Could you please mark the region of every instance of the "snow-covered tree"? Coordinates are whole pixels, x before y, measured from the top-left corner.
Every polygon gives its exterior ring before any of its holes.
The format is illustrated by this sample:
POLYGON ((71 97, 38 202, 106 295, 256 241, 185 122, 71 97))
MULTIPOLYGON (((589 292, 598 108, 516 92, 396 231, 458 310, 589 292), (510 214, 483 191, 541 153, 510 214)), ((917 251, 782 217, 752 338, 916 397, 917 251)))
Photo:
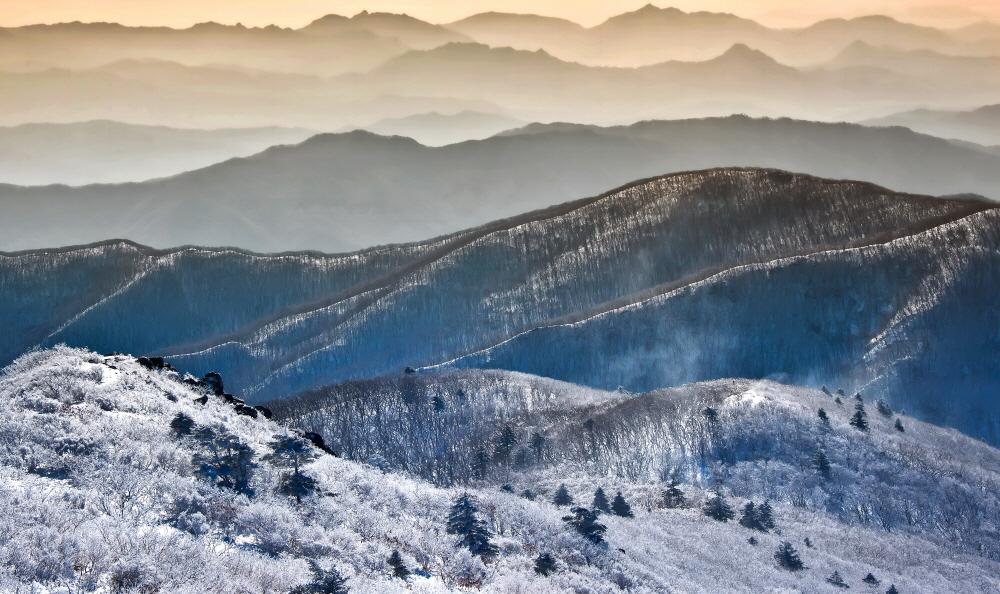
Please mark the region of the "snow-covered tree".
POLYGON ((454 501, 447 522, 446 530, 450 534, 458 535, 460 539, 457 546, 465 547, 474 555, 487 559, 494 557, 498 551, 491 541, 489 532, 485 524, 478 516, 478 509, 468 494, 463 494, 454 501))
POLYGON ((703 513, 707 516, 721 522, 726 522, 734 518, 735 515, 733 510, 726 500, 721 490, 717 489, 709 500, 703 505, 703 513))
POLYGON ((546 577, 557 571, 557 567, 555 559, 548 553, 541 553, 536 559, 534 566, 535 573, 546 577))
POLYGON ((571 505, 574 501, 565 484, 560 484, 553 497, 552 503, 558 507, 569 505, 571 505))
POLYGON ((759 521, 756 505, 752 501, 745 503, 739 522, 739 524, 747 528, 757 530, 762 530, 759 521))
POLYGON ((846 589, 850 587, 843 579, 838 571, 834 571, 830 576, 826 578, 826 582, 836 587, 846 589))
POLYGON ((872 587, 879 586, 880 582, 872 573, 868 573, 862 580, 863 582, 872 587))
POLYGON ((816 470, 825 480, 829 480, 831 477, 831 466, 828 458, 823 450, 817 450, 812 460, 813 466, 816 470))
POLYGON ((766 501, 757 508, 757 520, 761 530, 768 531, 775 529, 776 525, 774 520, 773 509, 769 501, 766 501))
POLYGON ((671 478, 666 488, 663 492, 662 500, 664 507, 672 509, 684 507, 688 504, 684 493, 680 488, 680 482, 675 473, 671 478))
POLYGON ((182 437, 190 435, 193 431, 195 426, 194 420, 189 416, 183 413, 178 413, 171 421, 170 426, 172 433, 177 437, 182 437))
POLYGON ((618 491, 612 502, 611 507, 613 513, 618 516, 626 518, 632 518, 634 515, 629 505, 620 491, 618 491))
POLYGON ((241 494, 252 495, 251 481, 252 475, 257 466, 254 460, 254 450, 224 428, 197 427, 192 434, 199 446, 192 458, 192 462, 197 469, 200 477, 218 486, 229 489, 241 494))
POLYGON ((592 507, 595 513, 611 513, 611 507, 603 488, 599 486, 594 493, 592 507))
POLYGON ((850 421, 850 425, 861 431, 867 431, 869 427, 867 420, 867 416, 863 402, 857 402, 855 406, 855 412, 850 421))
POLYGON ((297 435, 287 434, 276 438, 270 443, 271 452, 262 458, 277 467, 290 471, 283 474, 280 483, 280 492, 291 497, 301 504, 302 498, 312 494, 316 488, 316 480, 302 472, 302 466, 316 459, 318 454, 309 441, 297 435))
POLYGON ((787 541, 783 541, 779 546, 774 555, 774 557, 780 567, 790 571, 798 571, 804 569, 804 565, 792 544, 787 541))
POLYGON ((410 573, 398 550, 393 550, 388 560, 388 563, 392 571, 392 577, 405 580, 409 577, 410 573))
POLYGON ((496 461, 502 464, 508 464, 512 453, 518 442, 517 434, 511 425, 505 424, 501 429, 496 438, 494 445, 493 457, 496 461))
POLYGON ((904 426, 902 422, 899 418, 897 418, 894 425, 895 429, 899 432, 905 432, 905 430, 904 426))
POLYGON ((571 509, 571 515, 564 516, 563 520, 575 528, 577 532, 593 543, 599 545, 605 544, 603 536, 607 527, 599 522, 597 514, 592 511, 582 507, 575 507, 571 509))

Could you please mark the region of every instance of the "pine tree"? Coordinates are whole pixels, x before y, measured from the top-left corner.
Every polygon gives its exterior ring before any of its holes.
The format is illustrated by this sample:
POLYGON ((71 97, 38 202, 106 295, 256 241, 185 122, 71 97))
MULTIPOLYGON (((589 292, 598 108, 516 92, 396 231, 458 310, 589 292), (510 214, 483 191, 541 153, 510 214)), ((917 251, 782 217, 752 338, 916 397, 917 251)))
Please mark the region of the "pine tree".
POLYGON ((254 492, 251 486, 252 477, 257 465, 254 461, 254 450, 234 435, 221 428, 217 430, 210 427, 197 427, 192 434, 199 446, 191 459, 199 477, 212 483, 219 487, 229 489, 248 496, 253 496, 254 492))
POLYGON ((432 407, 434 411, 439 412, 445 410, 446 406, 444 399, 439 395, 435 395, 431 401, 432 407))
POLYGON ((808 548, 813 548, 813 544, 810 538, 809 537, 805 537, 804 539, 804 543, 807 547, 808 548))
POLYGON ((773 516, 773 509, 769 502, 767 500, 757 508, 757 519, 761 530, 766 531, 772 530, 776 527, 773 516))
POLYGON ((858 402, 855 407, 855 413, 850 420, 850 424, 860 431, 867 431, 869 427, 867 420, 867 415, 865 411, 864 405, 862 402, 858 402))
POLYGON ((825 581, 837 587, 846 589, 850 587, 842 578, 838 571, 834 571, 825 581))
POLYGON ((881 399, 877 401, 876 407, 878 412, 883 416, 887 418, 893 416, 893 412, 889 405, 883 400, 881 399))
POLYGON ((626 518, 630 518, 634 517, 633 513, 630 506, 624 498, 620 490, 616 495, 612 502, 611 507, 614 514, 626 518))
POLYGON ((178 413, 170 423, 170 428, 173 434, 177 437, 182 437, 192 434, 195 426, 195 423, 193 419, 184 413, 178 413))
POLYGON ((409 577, 410 573, 397 549, 393 551, 388 560, 388 563, 392 569, 392 573, 393 577, 405 580, 409 577))
POLYGON ((773 556, 778 563, 779 567, 791 571, 798 571, 804 569, 804 565, 794 548, 790 542, 785 541, 781 543, 773 556))
POLYGON ((816 470, 825 480, 829 480, 831 477, 831 466, 829 460, 826 455, 822 450, 817 450, 813 458, 813 465, 816 470))
POLYGON ((486 477, 490 468, 490 457, 485 447, 479 447, 473 452, 472 468, 473 472, 476 477, 481 479, 486 477))
POLYGON ((905 432, 904 426, 899 418, 897 418, 894 425, 895 429, 899 432, 905 432))
POLYGON ((467 494, 463 494, 454 501, 448 518, 446 530, 450 534, 458 535, 460 539, 456 546, 464 546, 474 555, 487 559, 494 557, 499 550, 491 543, 489 532, 484 523, 477 517, 478 509, 467 494))
POLYGON ((886 594, 899 594, 899 593, 894 584, 891 584, 889 588, 886 590, 886 594))
POLYGON ((536 432, 531 435, 529 441, 529 445, 534 454, 536 464, 541 464, 544 458, 544 453, 546 442, 545 437, 541 434, 536 432))
POLYGON ((827 412, 822 408, 820 408, 817 413, 820 420, 821 425, 825 428, 830 428, 830 421, 827 412))
POLYGON ((496 461, 504 464, 509 463, 511 454, 514 448, 518 444, 518 439, 515 431, 509 424, 505 424, 497 436, 495 441, 493 454, 496 461))
POLYGON ((835 403, 839 405, 842 405, 843 403, 840 397, 839 396, 835 398, 835 403))
POLYGON ((530 489, 526 489, 521 492, 521 497, 533 502, 536 498, 536 494, 530 489))
POLYGON ((862 581, 872 587, 877 586, 881 583, 872 573, 868 573, 862 581))
POLYGON ((668 508, 674 509, 686 506, 687 501, 683 491, 679 487, 680 483, 675 474, 671 479, 667 487, 663 493, 663 505, 668 508))
POLYGON ((558 507, 569 505, 571 505, 574 501, 568 490, 564 484, 560 484, 553 498, 552 503, 558 507))
POLYGON ((863 398, 860 392, 857 392, 854 397, 854 399, 858 402, 863 402, 863 398))
POLYGON ((718 412, 714 408, 710 407, 706 407, 702 412, 703 416, 710 422, 708 423, 714 423, 718 421, 718 412))
POLYGON ((824 394, 828 396, 833 396, 827 387, 828 386, 823 385, 821 389, 821 390, 824 394))
POLYGON ((334 567, 329 570, 324 570, 314 561, 309 560, 309 564, 313 575, 313 581, 309 584, 297 587, 291 590, 290 594, 347 594, 348 592, 346 581, 334 567))
POLYGON ((538 574, 546 577, 556 572, 557 568, 555 559, 549 553, 544 553, 537 556, 534 566, 534 571, 538 574))
POLYGON ((282 476, 279 489, 284 495, 295 498, 297 502, 301 502, 302 498, 316 491, 317 484, 315 480, 301 471, 301 467, 315 459, 318 455, 309 441, 296 435, 286 435, 275 438, 270 445, 272 452, 262 458, 276 466, 292 470, 282 476))
POLYGON ((757 530, 761 530, 757 510, 755 505, 752 501, 746 503, 743 509, 739 524, 747 528, 757 530))
POLYGON ((611 507, 604 491, 602 487, 598 487, 594 495, 592 507, 596 513, 611 513, 611 507))
POLYGON ((753 536, 750 536, 747 541, 750 545, 755 546, 760 542, 753 536))
POLYGON ((580 507, 575 507, 571 509, 571 515, 564 516, 563 520, 571 525, 583 536, 592 543, 599 545, 604 544, 603 536, 607 527, 597 521, 597 514, 590 510, 580 507))
POLYGON ((734 518, 734 510, 729 506, 720 490, 716 490, 713 497, 708 500, 703 507, 703 511, 705 515, 721 522, 726 522, 734 518))

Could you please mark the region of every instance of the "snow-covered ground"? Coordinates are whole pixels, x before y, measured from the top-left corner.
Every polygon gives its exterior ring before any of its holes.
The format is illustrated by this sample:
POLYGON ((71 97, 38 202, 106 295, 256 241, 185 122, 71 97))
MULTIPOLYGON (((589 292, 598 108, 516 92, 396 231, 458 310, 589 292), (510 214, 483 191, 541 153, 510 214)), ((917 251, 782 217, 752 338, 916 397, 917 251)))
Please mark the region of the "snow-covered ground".
MULTIPOLYGON (((883 592, 893 583, 900 592, 1000 592, 1000 565, 985 552, 980 554, 933 535, 849 523, 809 507, 775 501, 776 530, 765 533, 704 517, 697 505, 706 495, 700 485, 681 484, 693 506, 670 510, 652 505, 663 485, 647 479, 626 480, 576 467, 535 473, 535 501, 489 485, 443 488, 415 477, 311 451, 315 459, 302 470, 316 481, 316 491, 298 502, 280 493, 284 471, 272 462, 272 442, 289 431, 274 421, 238 414, 236 407, 209 393, 205 405, 196 403, 208 393, 171 371, 148 370, 127 356, 106 357, 67 347, 24 355, 0 376, 0 585, 2 592, 155 592, 284 593, 314 580, 309 560, 324 570, 337 569, 353 592, 452 591, 525 592, 833 592, 825 577, 837 570, 854 589, 883 592), (610 494, 620 489, 632 503, 635 518, 599 517, 608 526, 606 548, 588 543, 562 520, 567 511, 548 502, 558 482, 565 482, 576 500, 589 506, 592 492, 601 483, 610 494), (467 490, 473 497, 500 553, 487 564, 456 545, 457 538, 445 530, 451 500, 467 490), (245 449, 242 493, 205 478, 206 443, 218 445, 222 436, 229 451, 245 449), (796 573, 780 568, 772 555, 781 541, 792 542, 807 567, 796 573), (196 429, 212 428, 209 442, 179 433, 171 426, 181 413, 191 419, 196 429), (387 558, 396 549, 413 575, 406 582, 392 577, 387 558), (541 552, 555 557, 557 572, 547 577, 536 574, 532 565, 541 552), (876 591, 860 581, 870 572, 882 582, 876 591)), ((925 463, 937 459, 985 498, 995 486, 997 451, 974 441, 903 418, 907 441, 888 433, 872 409, 870 436, 850 441, 859 451, 879 453, 878 444, 926 448, 925 463)), ((772 411, 799 398, 794 389, 745 383, 741 394, 717 407, 725 426, 743 410, 772 411)), ((582 404, 612 414, 611 400, 593 394, 582 404)), ((846 437, 845 414, 831 410, 832 432, 846 437)), ((737 512, 745 501, 723 486, 737 512)), ((814 394, 802 408, 802 414, 813 413, 814 394)), ((883 477, 865 489, 892 483, 893 477, 883 477)), ((642 398, 621 394, 621 407, 642 398)), ((984 527, 997 533, 995 512, 984 527)))

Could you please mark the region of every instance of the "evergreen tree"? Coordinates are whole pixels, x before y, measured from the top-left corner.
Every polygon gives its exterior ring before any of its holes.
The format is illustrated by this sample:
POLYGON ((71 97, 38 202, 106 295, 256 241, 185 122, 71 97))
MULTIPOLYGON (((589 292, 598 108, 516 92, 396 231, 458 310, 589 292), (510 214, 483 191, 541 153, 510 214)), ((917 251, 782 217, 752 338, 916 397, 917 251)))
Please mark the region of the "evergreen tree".
POLYGON ((832 398, 832 395, 827 386, 823 385, 821 389, 821 391, 827 396, 831 396, 832 398))
POLYGON ((253 496, 253 490, 250 485, 253 473, 257 466, 254 460, 254 450, 245 444, 236 436, 229 433, 223 429, 216 430, 209 427, 197 427, 192 435, 199 445, 192 458, 192 462, 199 477, 210 482, 219 487, 229 489, 248 496, 253 496))
POLYGON ((301 471, 301 467, 318 457, 311 443, 304 438, 296 435, 286 435, 275 438, 270 445, 272 452, 262 459, 282 468, 288 469, 292 472, 283 475, 280 482, 280 492, 287 496, 295 498, 297 502, 301 502, 302 498, 316 491, 317 484, 315 480, 301 471))
POLYGON ((183 437, 192 434, 195 427, 195 423, 193 419, 184 413, 178 413, 170 423, 170 428, 173 434, 177 437, 183 437))
POLYGON ((904 426, 899 418, 897 418, 894 425, 895 429, 899 432, 905 432, 904 426))
POLYGON ((837 587, 846 589, 850 587, 843 579, 838 571, 834 571, 825 581, 837 587))
POLYGON ((309 584, 297 587, 291 590, 290 594, 347 594, 348 592, 346 581, 334 567, 329 570, 324 570, 314 561, 309 560, 309 564, 313 575, 313 581, 309 584))
POLYGON ((773 516, 773 507, 766 501, 757 508, 757 520, 761 530, 768 531, 775 529, 775 524, 773 516))
POLYGON ((863 398, 860 392, 857 392, 854 397, 854 399, 858 402, 863 402, 863 398))
POLYGON ((855 407, 855 413, 850 420, 850 424, 860 431, 867 431, 869 427, 867 420, 867 415, 865 411, 864 405, 862 402, 858 402, 855 407))
POLYGON ((447 522, 446 530, 450 534, 458 535, 460 539, 456 546, 464 546, 474 555, 487 559, 494 557, 499 550, 490 542, 490 534, 483 521, 477 517, 478 509, 467 494, 463 494, 454 501, 447 522))
POLYGON ((813 465, 816 470, 825 480, 829 480, 831 477, 831 465, 825 453, 821 450, 817 450, 813 458, 813 465))
POLYGON ((392 573, 393 577, 405 580, 409 577, 410 573, 397 549, 393 551, 388 560, 388 563, 392 569, 392 573))
POLYGON ((891 584, 889 588, 886 590, 886 594, 899 594, 899 593, 894 584, 891 584))
POLYGON ((633 513, 630 506, 624 498, 620 490, 616 495, 612 502, 611 507, 614 514, 626 518, 630 518, 634 517, 633 513))
POLYGON ((875 587, 873 586, 878 586, 880 582, 872 573, 868 573, 862 581, 870 586, 875 587))
POLYGON ((495 460, 503 464, 509 463, 511 454, 514 448, 518 444, 518 439, 515 431, 509 424, 505 424, 497 436, 495 441, 493 454, 495 460))
POLYGON ((750 545, 755 546, 760 542, 753 536, 750 536, 747 541, 750 545))
POLYGON ((477 447, 473 454, 472 467, 474 475, 478 478, 482 479, 486 477, 489 471, 490 465, 490 457, 485 447, 477 447))
POLYGON ((820 420, 821 425, 825 428, 830 428, 830 421, 827 412, 822 408, 820 408, 817 413, 820 420))
POLYGON ((708 423, 714 423, 718 421, 718 412, 714 408, 710 407, 706 407, 702 412, 703 416, 710 422, 708 423))
POLYGON ((844 404, 839 396, 835 398, 835 403, 842 406, 844 404))
POLYGON ((732 519, 735 515, 733 510, 726 501, 721 491, 716 489, 713 497, 708 500, 703 507, 703 511, 705 515, 721 522, 726 522, 732 519))
POLYGON ((529 489, 526 489, 521 492, 521 496, 526 499, 530 501, 534 501, 536 499, 536 495, 533 491, 529 489))
POLYGON ((579 507, 575 507, 571 509, 571 515, 564 516, 563 520, 571 525, 583 536, 592 543, 599 545, 604 544, 603 536, 607 527, 597 521, 597 514, 585 508, 579 507))
POLYGON ((675 474, 671 479, 667 487, 663 493, 663 505, 668 508, 672 509, 686 506, 687 501, 683 491, 679 487, 680 483, 675 474))
POLYGON ((571 505, 574 501, 568 490, 564 484, 560 484, 553 498, 552 503, 558 507, 569 505, 571 505))
POLYGON ((604 491, 602 487, 598 487, 594 495, 592 507, 596 513, 611 513, 611 507, 604 491))
POLYGON ((446 407, 444 399, 439 395, 435 395, 431 401, 432 407, 434 411, 439 412, 443 411, 446 407))
POLYGON ((529 440, 529 445, 534 454, 536 464, 541 464, 544 458, 544 453, 546 441, 543 435, 535 431, 531 436, 529 440))
POLYGON ((889 405, 883 400, 881 399, 877 401, 876 407, 878 412, 883 416, 887 418, 893 416, 893 412, 889 405))
POLYGON ((807 547, 808 548, 813 548, 813 544, 810 538, 809 537, 805 537, 804 539, 804 543, 807 547))
POLYGON ((791 571, 798 571, 804 569, 804 565, 794 548, 790 542, 785 541, 780 544, 774 555, 775 560, 778 562, 779 567, 791 571))
POLYGON ((755 505, 752 501, 746 503, 743 509, 739 524, 747 528, 755 530, 761 530, 757 510, 755 505))
POLYGON ((534 566, 534 571, 538 574, 546 577, 553 573, 555 573, 557 569, 555 560, 549 553, 544 553, 537 556, 534 566))

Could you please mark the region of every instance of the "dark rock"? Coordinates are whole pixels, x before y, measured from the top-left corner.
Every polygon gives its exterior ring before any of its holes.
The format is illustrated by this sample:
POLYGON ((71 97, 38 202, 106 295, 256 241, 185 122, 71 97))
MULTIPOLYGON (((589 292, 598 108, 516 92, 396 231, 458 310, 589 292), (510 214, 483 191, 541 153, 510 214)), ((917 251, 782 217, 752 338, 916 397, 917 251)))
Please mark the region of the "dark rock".
POLYGON ((245 401, 236 397, 231 394, 224 393, 220 396, 222 396, 223 400, 229 404, 239 406, 245 404, 245 401))
POLYGON ((207 395, 201 397, 194 400, 194 403, 198 404, 203 405, 207 404, 208 400, 208 396, 207 395))
POLYGON ((237 414, 248 416, 255 419, 258 417, 258 412, 252 407, 248 407, 238 403, 235 407, 235 410, 237 414))
POLYGON ((303 437, 311 442, 317 448, 327 453, 339 458, 339 454, 327 446, 324 439, 320 434, 313 432, 303 432, 303 437))
POLYGON ((253 408, 257 410, 264 418, 271 419, 273 416, 273 412, 269 408, 262 406, 254 406, 253 408))
POLYGON ((201 384, 209 388, 215 395, 220 396, 224 394, 224 386, 222 376, 217 372, 212 372, 205 374, 201 380, 201 384))

